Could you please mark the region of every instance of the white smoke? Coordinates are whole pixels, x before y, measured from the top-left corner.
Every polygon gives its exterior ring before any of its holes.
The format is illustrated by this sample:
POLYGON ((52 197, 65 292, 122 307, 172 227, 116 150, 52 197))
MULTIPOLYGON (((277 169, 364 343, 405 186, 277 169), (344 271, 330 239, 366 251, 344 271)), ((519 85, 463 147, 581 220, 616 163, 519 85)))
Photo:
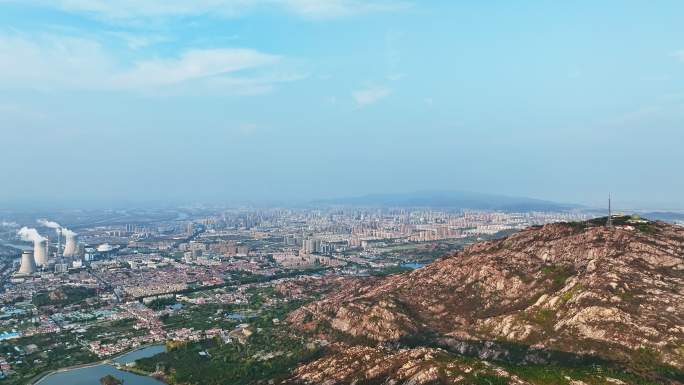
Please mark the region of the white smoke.
POLYGON ((57 234, 61 234, 62 227, 59 223, 45 219, 38 219, 37 222, 41 225, 55 230, 57 234))
POLYGON ((59 224, 59 223, 45 219, 38 219, 37 222, 43 226, 55 229, 63 227, 59 224))
POLYGON ((41 236, 35 228, 22 227, 17 233, 21 238, 22 240, 26 241, 30 241, 35 243, 42 242, 46 240, 45 238, 41 236))
POLYGON ((73 236, 77 235, 76 233, 72 231, 67 228, 60 225, 59 223, 45 219, 38 219, 37 222, 41 225, 50 228, 55 229, 56 232, 65 236, 73 236))
POLYGON ((19 225, 15 222, 10 222, 2 220, 4 221, 0 222, 0 227, 19 227, 19 225))
POLYGON ((61 232, 65 237, 75 236, 78 234, 73 231, 67 228, 63 228, 62 227, 61 232))

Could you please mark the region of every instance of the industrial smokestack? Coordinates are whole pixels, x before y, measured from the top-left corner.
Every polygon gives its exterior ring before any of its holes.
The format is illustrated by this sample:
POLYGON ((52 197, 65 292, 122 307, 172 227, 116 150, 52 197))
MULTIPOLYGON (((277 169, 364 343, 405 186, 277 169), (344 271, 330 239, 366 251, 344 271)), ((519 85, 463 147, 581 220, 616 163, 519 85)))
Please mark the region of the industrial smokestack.
POLYGON ((36 222, 42 226, 49 228, 54 229, 57 235, 57 250, 56 255, 57 257, 60 253, 61 249, 61 243, 62 227, 59 223, 45 219, 38 219, 36 222))
POLYGON ((18 273, 21 275, 30 275, 35 273, 36 267, 33 252, 28 250, 24 251, 23 250, 20 267, 18 273))
POLYGON ((63 227, 62 232, 66 238, 65 242, 63 256, 66 257, 75 257, 78 253, 78 249, 76 233, 63 227))
POLYGON ((77 240, 76 233, 63 226, 56 222, 45 219, 40 219, 36 221, 41 225, 55 230, 58 236, 57 247, 57 253, 59 256, 62 235, 65 239, 63 252, 62 255, 65 257, 72 257, 78 255, 78 245, 77 240))

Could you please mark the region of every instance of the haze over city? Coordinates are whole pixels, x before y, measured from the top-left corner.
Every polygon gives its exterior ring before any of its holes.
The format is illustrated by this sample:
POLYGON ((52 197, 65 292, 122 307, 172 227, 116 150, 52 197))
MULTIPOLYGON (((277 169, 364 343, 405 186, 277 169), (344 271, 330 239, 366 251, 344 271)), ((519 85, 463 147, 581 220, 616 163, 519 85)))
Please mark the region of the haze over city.
POLYGON ((684 180, 681 172, 684 111, 684 28, 681 2, 666 0, 655 5, 638 1, 522 2, 299 0, 271 1, 76 1, 0 0, 0 207, 103 207, 150 204, 306 202, 317 199, 430 190, 466 190, 604 207, 607 193, 613 191, 618 207, 681 209, 684 180))
POLYGON ((0 0, 0 385, 684 385, 684 22, 683 1, 311 0, 0 0))

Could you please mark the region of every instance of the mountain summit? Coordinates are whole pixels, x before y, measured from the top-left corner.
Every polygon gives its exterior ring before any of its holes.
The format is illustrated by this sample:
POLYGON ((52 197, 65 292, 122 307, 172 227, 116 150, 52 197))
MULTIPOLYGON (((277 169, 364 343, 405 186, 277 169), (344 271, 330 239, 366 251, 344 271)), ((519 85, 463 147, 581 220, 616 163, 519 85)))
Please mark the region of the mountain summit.
MULTIPOLYGON (((349 284, 339 291, 292 313, 289 320, 300 328, 334 342, 327 356, 298 370, 294 382, 317 382, 316 372, 332 365, 340 370, 326 375, 332 383, 356 380, 402 382, 422 373, 413 383, 452 382, 466 374, 449 376, 444 355, 455 355, 521 367, 532 365, 578 366, 588 362, 601 362, 619 366, 628 372, 655 381, 622 379, 622 383, 679 383, 684 365, 684 228, 634 217, 613 217, 614 227, 605 227, 606 218, 578 223, 560 223, 530 228, 503 239, 476 244, 413 272, 349 284), (399 369, 410 362, 424 369, 403 377, 399 369), (354 371, 344 371, 355 362, 363 362, 354 371), (353 359, 354 353, 368 359, 353 359)), ((512 376, 523 383, 557 383, 530 381, 512 376)), ((609 383, 586 379, 584 383, 609 383)))

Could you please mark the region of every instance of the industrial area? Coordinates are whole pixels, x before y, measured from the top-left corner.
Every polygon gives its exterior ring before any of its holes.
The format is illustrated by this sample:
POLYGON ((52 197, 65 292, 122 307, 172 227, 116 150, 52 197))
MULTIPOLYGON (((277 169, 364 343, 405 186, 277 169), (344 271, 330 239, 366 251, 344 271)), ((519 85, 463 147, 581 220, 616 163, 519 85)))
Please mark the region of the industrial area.
POLYGON ((70 266, 75 267, 81 265, 85 256, 85 249, 83 245, 79 245, 76 233, 54 222, 42 219, 37 222, 45 227, 55 230, 56 235, 55 243, 51 244, 49 238, 43 236, 34 228, 22 227, 17 233, 23 241, 33 242, 33 246, 32 250, 23 250, 19 270, 14 276, 17 279, 34 274, 39 271, 46 271, 52 266, 55 272, 66 272, 70 266))

